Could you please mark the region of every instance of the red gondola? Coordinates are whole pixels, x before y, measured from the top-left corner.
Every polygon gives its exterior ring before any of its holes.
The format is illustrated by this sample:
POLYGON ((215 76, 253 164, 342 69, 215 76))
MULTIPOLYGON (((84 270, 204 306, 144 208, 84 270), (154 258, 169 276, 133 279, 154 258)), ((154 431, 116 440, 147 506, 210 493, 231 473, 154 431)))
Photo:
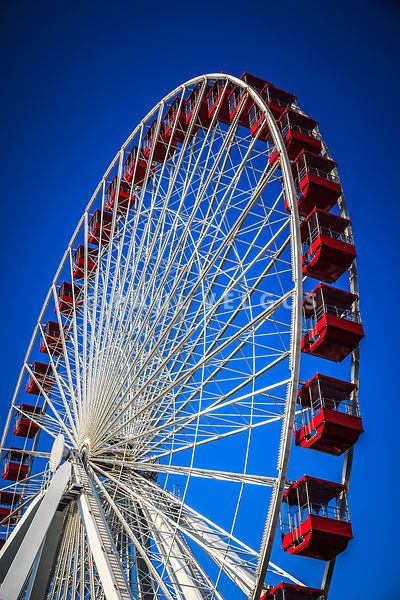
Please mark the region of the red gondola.
POLYGON ((58 322, 48 320, 43 329, 43 337, 41 341, 39 350, 42 353, 50 354, 56 356, 60 355, 62 353, 63 349, 59 325, 58 322))
POLYGON ((185 102, 180 97, 176 97, 165 115, 162 125, 165 138, 167 142, 172 138, 172 145, 175 145, 179 142, 183 142, 187 128, 185 112, 185 102))
MULTIPOLYGON (((290 109, 286 109, 277 121, 281 131, 290 160, 294 160, 299 154, 303 150, 307 151, 313 154, 319 154, 322 150, 322 144, 321 140, 316 132, 317 121, 305 115, 290 109)), ((272 165, 278 159, 277 151, 274 151, 269 160, 272 165)))
POLYGON ((312 588, 284 582, 281 583, 268 590, 267 592, 260 597, 260 600, 324 600, 325 596, 324 592, 320 589, 312 588))
MULTIPOLYGON (((64 315, 69 317, 72 315, 74 306, 75 305, 77 312, 82 304, 82 299, 81 294, 82 288, 76 285, 72 286, 71 282, 62 282, 58 290, 58 302, 59 312, 64 315)), ((54 312, 57 312, 55 307, 54 312)))
POLYGON ((283 494, 283 511, 281 515, 282 541, 282 549, 292 554, 325 560, 332 560, 340 553, 345 550, 352 537, 352 532, 347 503, 347 487, 342 484, 315 478, 305 475, 299 480, 292 484, 283 494))
POLYGON ((211 120, 217 112, 217 120, 228 124, 230 123, 229 106, 228 101, 229 95, 232 89, 232 85, 225 80, 218 79, 211 88, 207 96, 208 115, 211 120))
MULTIPOLYGON (((296 100, 296 95, 276 87, 267 81, 260 94, 263 98, 272 112, 275 118, 279 119, 285 110, 290 108, 296 100)), ((270 133, 264 116, 256 104, 253 103, 249 109, 249 122, 251 135, 255 138, 258 134, 259 139, 267 140, 270 133)))
POLYGON ((90 219, 89 226, 88 243, 95 245, 106 245, 110 242, 113 215, 109 212, 96 209, 90 219))
POLYGON ((301 388, 298 393, 298 403, 302 406, 303 410, 295 431, 295 443, 299 446, 316 450, 337 456, 341 455, 355 444, 363 431, 362 422, 356 397, 357 385, 353 383, 348 382, 317 373, 307 382, 301 388))
POLYGON ((166 138, 162 122, 159 127, 156 119, 154 120, 150 126, 143 139, 143 154, 146 160, 152 156, 152 160, 158 163, 160 163, 164 161, 166 157, 170 157, 175 151, 178 145, 166 138))
POLYGON ((298 195, 298 206, 300 214, 306 216, 315 207, 321 210, 329 211, 335 204, 342 194, 342 188, 334 172, 336 165, 334 161, 324 157, 315 155, 308 152, 302 151, 294 160, 292 166, 293 174, 298 195))
POLYGON ((279 118, 285 111, 285 110, 290 109, 296 100, 296 95, 290 92, 288 92, 275 86, 268 82, 265 87, 262 89, 261 94, 264 99, 267 103, 275 118, 279 118))
POLYGON ((46 392, 50 392, 53 386, 54 382, 54 378, 52 375, 52 368, 50 364, 35 361, 29 366, 34 376, 30 376, 27 383, 26 388, 26 392, 31 394, 38 395, 42 395, 42 389, 46 392))
MULTIPOLYGON (((249 111, 254 102, 250 95, 248 96, 244 106, 242 108, 242 99, 246 95, 246 91, 242 88, 234 86, 228 97, 229 115, 230 121, 232 122, 237 112, 241 107, 241 113, 239 119, 239 124, 249 128, 249 111)), ((241 75, 240 79, 242 80, 260 93, 267 83, 265 80, 245 72, 241 75)))
POLYGON ((189 129, 189 125, 191 125, 191 133, 194 134, 200 127, 207 128, 211 121, 208 112, 207 96, 211 88, 208 84, 205 85, 199 82, 188 97, 185 104, 185 115, 186 125, 189 129), (202 93, 197 113, 196 122, 192 125, 192 121, 195 115, 197 104, 202 93), (204 85, 204 91, 202 94, 203 87, 204 85))
POLYGON ((20 515, 16 508, 17 508, 21 498, 21 495, 18 493, 10 491, 4 491, 0 490, 0 524, 3 525, 10 523, 15 523, 18 519, 20 515))
POLYGON ((18 411, 16 415, 15 424, 13 430, 14 435, 29 438, 33 438, 39 430, 39 425, 31 420, 39 421, 43 413, 43 408, 39 406, 31 405, 24 403, 18 406, 18 411))
POLYGON ((301 224, 301 234, 303 245, 303 274, 328 283, 333 283, 350 267, 356 256, 356 250, 351 236, 347 231, 351 221, 327 212, 314 209, 301 224))
POLYGON ((19 481, 27 477, 30 470, 30 456, 26 453, 16 448, 12 448, 4 454, 2 478, 6 480, 19 481))
MULTIPOLYGON (((73 274, 74 278, 80 279, 84 279, 85 275, 85 246, 81 243, 76 249, 74 253, 74 259, 73 274)), ((95 274, 97 267, 98 250, 96 248, 92 248, 88 247, 87 252, 87 276, 90 277, 95 274)))
POLYGON ((106 202, 105 207, 107 211, 113 212, 114 206, 117 199, 117 210, 119 214, 126 214, 129 209, 133 206, 136 199, 134 191, 131 196, 131 185, 125 181, 121 180, 118 188, 118 178, 116 175, 112 180, 107 189, 105 194, 106 196, 106 202), (117 194, 117 188, 118 190, 118 197, 117 194))
POLYGON ((354 306, 358 298, 358 295, 320 283, 303 301, 303 314, 308 323, 308 332, 302 337, 302 351, 316 356, 338 362, 342 360, 357 348, 364 334, 358 311, 354 306))
MULTIPOLYGON (((136 145, 128 154, 125 160, 123 165, 123 169, 124 177, 127 182, 132 182, 136 185, 142 185, 145 178, 147 167, 148 162, 144 159, 142 151, 140 154, 136 145)), ((152 174, 152 170, 150 168, 148 177, 150 178, 152 174)))

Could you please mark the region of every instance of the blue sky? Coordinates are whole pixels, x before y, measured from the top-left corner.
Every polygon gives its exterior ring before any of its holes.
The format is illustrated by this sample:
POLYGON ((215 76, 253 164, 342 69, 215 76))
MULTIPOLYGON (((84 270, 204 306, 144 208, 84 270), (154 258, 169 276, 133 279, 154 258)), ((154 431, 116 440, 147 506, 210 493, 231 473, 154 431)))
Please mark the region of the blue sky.
POLYGON ((1 331, 1 411, 6 411, 26 348, 45 293, 78 218, 104 169, 136 123, 163 95, 183 81, 206 72, 225 71, 239 76, 245 69, 296 93, 303 108, 321 123, 321 130, 340 169, 353 223, 359 257, 361 308, 367 336, 363 344, 360 400, 366 431, 357 448, 350 504, 356 538, 340 562, 332 587, 331 600, 384 597, 388 600, 398 598, 395 562, 397 549, 396 528, 398 489, 396 466, 398 451, 398 388, 396 374, 398 367, 398 198, 398 118, 396 109, 399 91, 397 35, 399 15, 394 2, 271 2, 267 1, 180 3, 113 1, 21 2, 3 4, 0 31, 2 91, 0 95, 2 229, 1 239, 2 271, 1 288, 3 324, 1 331))

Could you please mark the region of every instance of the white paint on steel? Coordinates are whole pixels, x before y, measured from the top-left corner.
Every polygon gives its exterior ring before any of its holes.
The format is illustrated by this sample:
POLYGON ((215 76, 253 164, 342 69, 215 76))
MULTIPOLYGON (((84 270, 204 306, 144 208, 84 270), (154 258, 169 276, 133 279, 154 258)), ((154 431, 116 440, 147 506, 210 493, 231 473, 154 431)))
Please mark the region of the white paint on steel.
POLYGON ((71 465, 67 462, 62 465, 54 475, 52 480, 40 504, 29 528, 0 587, 0 600, 16 600, 19 596, 23 589, 33 565, 40 550, 43 542, 71 475, 71 465))

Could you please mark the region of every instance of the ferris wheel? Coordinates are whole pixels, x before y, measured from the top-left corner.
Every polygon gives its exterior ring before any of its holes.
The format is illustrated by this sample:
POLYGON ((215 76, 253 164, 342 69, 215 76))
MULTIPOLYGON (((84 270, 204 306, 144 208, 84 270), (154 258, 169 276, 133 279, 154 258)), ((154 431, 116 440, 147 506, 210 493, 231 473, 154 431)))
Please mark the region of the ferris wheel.
POLYGON ((163 98, 136 127, 109 166, 82 215, 49 288, 22 367, 1 440, 3 462, 0 495, 0 597, 4 599, 183 599, 322 600, 328 593, 336 558, 352 538, 347 496, 354 446, 363 430, 358 403, 359 344, 364 335, 359 313, 355 247, 337 168, 320 135, 317 122, 301 110, 294 95, 246 72, 239 78, 219 73, 193 78, 163 98), (342 477, 324 477, 333 464, 342 477))

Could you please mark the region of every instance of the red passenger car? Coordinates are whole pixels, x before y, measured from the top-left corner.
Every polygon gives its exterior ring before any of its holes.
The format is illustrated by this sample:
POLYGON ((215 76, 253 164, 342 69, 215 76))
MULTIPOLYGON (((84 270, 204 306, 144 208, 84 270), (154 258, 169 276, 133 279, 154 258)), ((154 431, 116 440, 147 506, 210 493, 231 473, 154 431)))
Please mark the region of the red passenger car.
POLYGON ((6 480, 17 481, 24 479, 29 475, 31 462, 30 457, 28 454, 16 448, 12 448, 5 453, 3 459, 3 467, 2 478, 6 480))
POLYGON ((63 352, 63 348, 59 324, 58 322, 48 320, 43 329, 43 337, 41 341, 39 349, 41 353, 51 354, 53 356, 59 356, 63 352))
POLYGON ((143 155, 147 161, 151 157, 154 162, 161 163, 164 161, 166 157, 169 158, 175 151, 178 143, 166 138, 162 122, 158 125, 157 120, 154 120, 150 126, 143 139, 143 155))
POLYGON ((298 206, 300 214, 305 216, 309 214, 312 210, 315 207, 321 210, 329 211, 335 204, 342 194, 342 188, 334 172, 336 165, 334 161, 324 157, 315 155, 305 151, 301 151, 296 157, 293 162, 292 167, 295 184, 298 195, 298 206))
POLYGON ((112 223, 113 215, 109 212, 96 209, 90 219, 89 226, 88 243, 95 245, 108 245, 111 235, 112 223))
POLYGON ((38 395, 42 395, 42 390, 45 392, 51 392, 54 382, 53 371, 51 365, 46 363, 35 361, 30 366, 33 375, 29 377, 26 387, 26 392, 31 394, 38 395))
POLYGON ((298 393, 298 402, 303 409, 296 425, 295 436, 295 443, 299 446, 316 450, 337 456, 351 448, 357 441, 363 431, 363 427, 356 395, 358 385, 317 373, 301 387, 298 393))
POLYGON ((105 193, 106 199, 105 207, 107 211, 113 212, 115 203, 117 202, 117 212, 120 214, 126 214, 128 210, 132 207, 136 199, 134 191, 131 196, 131 185, 123 180, 120 181, 118 187, 118 177, 114 176, 105 193))
MULTIPOLYGON (((79 279, 84 279, 85 275, 85 246, 81 243, 76 249, 74 253, 74 257, 73 274, 74 278, 79 279)), ((97 267, 98 250, 95 248, 88 247, 87 252, 87 263, 86 261, 87 276, 90 277, 94 275, 96 271, 97 267)))
MULTIPOLYGON (((282 115, 284 111, 292 106, 296 99, 295 95, 279 88, 268 82, 266 82, 265 86, 261 89, 260 94, 266 102, 274 116, 277 120, 282 115)), ((249 110, 249 122, 251 135, 255 138, 258 134, 259 139, 267 140, 270 132, 266 123, 265 117, 256 104, 253 103, 249 110)))
POLYGON ((43 408, 39 406, 24 403, 18 406, 18 411, 16 415, 15 424, 13 430, 14 435, 27 438, 33 438, 39 430, 39 426, 37 423, 41 418, 43 414, 43 408), (32 419, 34 419, 35 423, 32 419))
POLYGON ((19 511, 16 510, 20 502, 21 496, 20 494, 13 491, 0 490, 0 524, 3 525, 7 524, 14 523, 18 520, 19 516, 19 511))
MULTIPOLYGON (((144 181, 148 164, 144 157, 142 152, 139 152, 138 148, 136 145, 127 155, 123 165, 123 171, 125 180, 129 183, 132 182, 136 185, 142 185, 144 181)), ((152 172, 150 168, 149 175, 150 179, 152 172)))
MULTIPOLYGON (((313 154, 319 154, 322 150, 322 142, 316 130, 318 122, 305 115, 290 109, 286 109, 282 114, 277 121, 281 131, 288 154, 290 160, 294 160, 299 154, 303 150, 307 151, 313 154)), ((272 164, 277 161, 278 155, 276 150, 270 157, 270 163, 272 164)))
POLYGON ((211 88, 208 84, 205 85, 200 82, 195 87, 188 97, 185 104, 185 119, 187 128, 191 127, 191 132, 193 136, 199 128, 207 128, 211 121, 208 112, 207 96, 211 88), (191 122, 195 119, 194 123, 191 122))
POLYGON ((225 80, 221 79, 215 80, 215 82, 207 96, 208 115, 210 120, 217 114, 217 120, 229 124, 230 120, 228 99, 232 89, 232 85, 225 80))
POLYGON ((185 112, 185 102, 180 97, 176 97, 166 113, 162 124, 164 135, 167 142, 172 138, 172 145, 176 146, 177 142, 183 142, 187 128, 185 112))
MULTIPOLYGON (((241 112, 239 119, 239 124, 249 128, 249 110, 254 105, 254 101, 247 93, 245 89, 235 86, 234 86, 228 97, 229 115, 230 121, 232 122, 240 108, 241 112), (242 100, 247 96, 244 107, 242 104, 242 100)), ((267 83, 265 80, 245 72, 244 74, 239 78, 259 92, 265 87, 267 83)))
POLYGON ((283 494, 283 511, 281 517, 282 541, 282 549, 292 554, 324 560, 332 560, 340 553, 345 550, 353 536, 349 515, 347 501, 347 489, 345 485, 338 483, 315 478, 305 475, 289 487, 283 494))
POLYGON ((320 283, 303 301, 303 313, 307 323, 308 332, 302 337, 302 351, 316 356, 338 362, 342 360, 357 348, 364 334, 358 310, 355 306, 358 299, 358 295, 320 283))
MULTIPOLYGON (((62 282, 58 290, 58 305, 60 313, 66 316, 71 317, 75 306, 76 310, 78 311, 82 304, 82 294, 81 296, 82 288, 76 285, 72 286, 71 282, 62 282)), ((53 312, 57 312, 55 308, 53 312)))
POLYGON ((321 210, 314 209, 301 224, 301 236, 303 244, 303 274, 328 283, 333 283, 351 266, 356 256, 356 252, 352 237, 348 230, 350 224, 349 220, 321 210))
POLYGON ((324 600, 325 596, 324 592, 322 590, 289 583, 281 582, 281 583, 268 590, 266 593, 261 595, 260 600, 324 600))

